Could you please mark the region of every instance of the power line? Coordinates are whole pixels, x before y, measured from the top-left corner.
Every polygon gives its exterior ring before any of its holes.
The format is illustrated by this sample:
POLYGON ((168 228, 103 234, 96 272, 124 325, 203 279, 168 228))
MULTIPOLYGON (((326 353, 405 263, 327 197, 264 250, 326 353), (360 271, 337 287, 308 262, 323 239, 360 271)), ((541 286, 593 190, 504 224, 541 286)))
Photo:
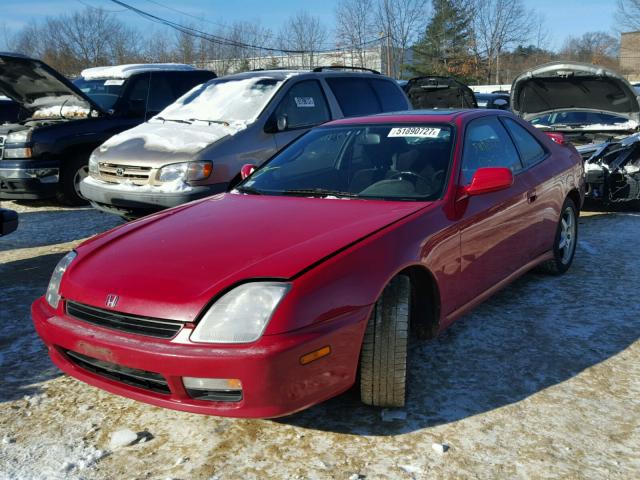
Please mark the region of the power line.
MULTIPOLYGON (((152 22, 161 24, 196 38, 203 39, 216 44, 227 46, 257 50, 269 52, 275 52, 291 54, 320 53, 328 53, 340 50, 336 48, 324 50, 298 50, 270 47, 262 45, 256 45, 229 39, 202 31, 192 27, 186 26, 158 16, 128 4, 120 0, 109 0, 112 2, 123 7, 152 22)), ((367 42, 363 42, 360 46, 351 46, 345 50, 358 48, 371 43, 380 41, 382 39, 378 38, 367 42)))

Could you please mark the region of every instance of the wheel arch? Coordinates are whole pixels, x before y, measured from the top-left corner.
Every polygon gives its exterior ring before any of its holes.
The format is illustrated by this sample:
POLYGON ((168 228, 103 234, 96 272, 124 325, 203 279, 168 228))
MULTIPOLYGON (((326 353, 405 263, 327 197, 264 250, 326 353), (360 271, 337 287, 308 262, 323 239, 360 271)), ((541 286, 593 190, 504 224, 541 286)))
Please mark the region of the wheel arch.
POLYGON ((573 188, 575 189, 570 190, 568 194, 567 193, 567 198, 569 198, 573 201, 577 211, 578 216, 580 214, 581 206, 581 196, 577 189, 573 188))
POLYGON ((410 326, 411 330, 418 338, 427 339, 435 337, 439 329, 440 307, 440 294, 436 279, 432 272, 422 265, 411 265, 399 271, 396 275, 404 275, 409 277, 411 283, 412 301, 411 305, 410 326))

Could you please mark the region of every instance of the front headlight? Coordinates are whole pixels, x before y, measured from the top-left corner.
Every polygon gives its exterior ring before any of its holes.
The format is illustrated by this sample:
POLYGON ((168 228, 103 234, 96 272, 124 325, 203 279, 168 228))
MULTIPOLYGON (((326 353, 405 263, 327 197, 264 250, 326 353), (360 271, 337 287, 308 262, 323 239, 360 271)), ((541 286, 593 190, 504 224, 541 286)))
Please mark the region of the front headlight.
POLYGON ((180 180, 187 182, 201 180, 208 178, 212 171, 212 163, 208 161, 197 161, 195 162, 187 162, 172 164, 161 168, 158 173, 158 180, 162 182, 170 182, 180 180))
POLYGON ((8 159, 23 159, 32 157, 32 149, 28 147, 26 148, 10 148, 8 147, 4 149, 4 154, 3 158, 8 159))
POLYGON ((88 166, 89 174, 94 177, 99 177, 99 166, 98 161, 94 153, 92 153, 89 158, 88 166))
POLYGON ((191 340, 195 342, 216 343, 248 343, 259 339, 278 305, 290 288, 290 284, 275 282, 251 282, 240 285, 224 295, 213 304, 200 321, 191 335, 191 340))
POLYGON ((66 270, 77 255, 75 251, 71 251, 60 260, 53 272, 49 283, 45 297, 50 306, 57 309, 60 299, 59 290, 62 278, 66 270))
POLYGON ((5 144, 13 144, 26 143, 30 140, 32 129, 25 129, 27 130, 22 130, 10 133, 6 136, 5 140, 5 144))

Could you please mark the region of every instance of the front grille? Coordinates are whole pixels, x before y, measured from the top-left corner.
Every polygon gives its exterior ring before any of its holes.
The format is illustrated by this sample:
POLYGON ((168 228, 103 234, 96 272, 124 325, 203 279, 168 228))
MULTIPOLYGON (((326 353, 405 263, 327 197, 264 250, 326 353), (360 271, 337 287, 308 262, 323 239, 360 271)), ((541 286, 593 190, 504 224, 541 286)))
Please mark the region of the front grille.
POLYGON ((159 393, 167 394, 171 393, 165 378, 161 375, 157 373, 127 367, 100 360, 65 349, 64 353, 71 362, 83 369, 104 377, 132 386, 159 393))
POLYGON ((148 183, 152 168, 150 167, 123 165, 109 163, 99 162, 98 166, 100 178, 106 182, 115 183, 122 183, 126 181, 139 185, 144 185, 148 183))
POLYGON ((185 323, 178 321, 152 318, 121 313, 122 312, 111 311, 89 306, 71 301, 66 301, 66 308, 67 314, 77 319, 96 325, 125 332, 160 338, 173 338, 185 323))

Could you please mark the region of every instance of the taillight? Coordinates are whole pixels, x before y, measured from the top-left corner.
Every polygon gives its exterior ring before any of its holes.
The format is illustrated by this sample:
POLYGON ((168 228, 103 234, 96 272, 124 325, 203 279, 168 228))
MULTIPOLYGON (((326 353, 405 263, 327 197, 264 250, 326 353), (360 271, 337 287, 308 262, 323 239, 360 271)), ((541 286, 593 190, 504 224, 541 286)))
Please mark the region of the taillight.
POLYGON ((553 132, 545 132, 551 139, 551 140, 560 145, 565 145, 567 144, 565 136, 563 133, 553 132))

